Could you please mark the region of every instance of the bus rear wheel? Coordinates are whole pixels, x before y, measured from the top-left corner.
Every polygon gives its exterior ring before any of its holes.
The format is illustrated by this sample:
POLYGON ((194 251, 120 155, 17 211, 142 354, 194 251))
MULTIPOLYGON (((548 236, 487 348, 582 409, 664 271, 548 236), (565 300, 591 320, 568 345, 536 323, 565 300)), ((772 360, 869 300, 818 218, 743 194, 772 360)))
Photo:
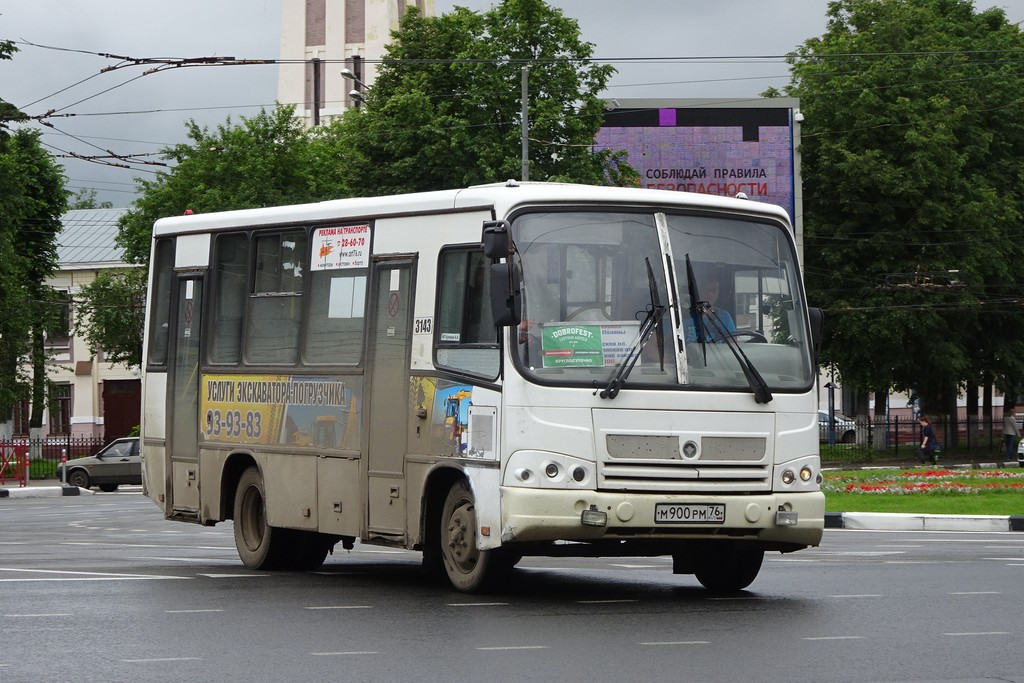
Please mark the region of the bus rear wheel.
POLYGON ((475 512, 475 497, 464 482, 455 482, 449 491, 441 514, 440 545, 440 554, 448 579, 454 588, 463 592, 475 592, 492 587, 495 581, 514 565, 513 557, 499 549, 482 551, 477 548, 477 532, 478 524, 475 512))
POLYGON ((282 557, 289 545, 288 530, 275 528, 267 524, 264 483, 257 467, 250 467, 244 471, 239 480, 234 501, 234 512, 233 519, 235 545, 240 558, 245 566, 252 569, 275 569, 280 566, 282 557))
POLYGON ((743 590, 751 584, 758 574, 763 560, 764 551, 760 549, 750 548, 740 543, 721 543, 708 548, 694 559, 694 573, 699 582, 707 589, 721 591, 736 591, 743 590))

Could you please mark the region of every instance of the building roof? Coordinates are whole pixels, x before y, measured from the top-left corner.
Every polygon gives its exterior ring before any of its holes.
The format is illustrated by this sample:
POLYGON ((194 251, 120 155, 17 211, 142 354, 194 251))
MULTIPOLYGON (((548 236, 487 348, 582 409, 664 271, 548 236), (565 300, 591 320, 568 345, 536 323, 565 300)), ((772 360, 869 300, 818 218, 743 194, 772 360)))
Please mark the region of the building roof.
POLYGON ((124 250, 114 241, 118 231, 118 220, 128 209, 82 209, 69 211, 63 215, 61 220, 63 228, 58 237, 58 258, 59 268, 69 268, 102 265, 116 265, 124 262, 123 256, 124 250))

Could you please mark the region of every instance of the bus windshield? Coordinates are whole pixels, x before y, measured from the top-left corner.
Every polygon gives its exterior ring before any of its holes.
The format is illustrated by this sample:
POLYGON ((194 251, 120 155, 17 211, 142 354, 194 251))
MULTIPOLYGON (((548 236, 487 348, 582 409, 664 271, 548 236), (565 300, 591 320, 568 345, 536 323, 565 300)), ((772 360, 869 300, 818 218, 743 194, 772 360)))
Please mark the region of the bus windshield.
POLYGON ((522 322, 514 336, 519 368, 537 382, 604 387, 618 383, 627 391, 629 387, 708 389, 739 391, 752 389, 748 363, 771 391, 806 391, 814 380, 796 256, 784 224, 723 215, 643 212, 563 211, 525 213, 514 219, 511 232, 519 254, 522 277, 522 322), (657 331, 640 334, 643 322, 658 317, 657 331), (623 373, 623 364, 635 363, 623 373), (659 305, 669 307, 662 316, 659 305))

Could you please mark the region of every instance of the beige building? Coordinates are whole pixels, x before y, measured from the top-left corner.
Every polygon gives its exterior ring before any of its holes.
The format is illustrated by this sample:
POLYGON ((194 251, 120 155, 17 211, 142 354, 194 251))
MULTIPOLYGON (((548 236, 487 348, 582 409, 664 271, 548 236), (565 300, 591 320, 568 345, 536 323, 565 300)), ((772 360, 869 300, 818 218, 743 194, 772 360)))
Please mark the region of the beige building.
POLYGON ((357 103, 350 93, 373 83, 378 64, 390 39, 390 33, 398 27, 399 20, 408 7, 415 7, 425 16, 434 16, 434 0, 282 0, 281 43, 278 102, 297 104, 296 113, 308 125, 315 125, 327 117, 339 114, 357 103), (354 78, 346 78, 341 74, 346 68, 354 78))

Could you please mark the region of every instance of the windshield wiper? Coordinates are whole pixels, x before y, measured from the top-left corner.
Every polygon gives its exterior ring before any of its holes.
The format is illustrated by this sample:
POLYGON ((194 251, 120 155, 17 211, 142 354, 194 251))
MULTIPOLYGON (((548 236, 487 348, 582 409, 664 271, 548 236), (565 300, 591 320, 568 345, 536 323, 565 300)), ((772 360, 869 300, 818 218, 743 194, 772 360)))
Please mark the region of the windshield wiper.
POLYGON ((707 362, 706 337, 704 332, 705 320, 711 323, 718 337, 724 340, 735 357, 743 373, 754 396, 755 402, 760 404, 772 401, 773 397, 766 382, 748 358, 733 334, 722 322, 708 301, 700 301, 693 270, 688 253, 685 257, 688 281, 691 291, 691 298, 690 305, 692 317, 697 327, 697 336, 702 346, 705 366, 707 362))
POLYGON ((621 389, 640 356, 652 333, 656 331, 661 369, 664 370, 664 337, 661 329, 660 322, 666 311, 667 307, 661 303, 649 258, 645 258, 651 303, 646 315, 641 325, 635 342, 621 362, 606 387, 600 391, 599 396, 603 398, 614 399, 621 389))
POLYGON ((704 330, 703 315, 699 293, 693 268, 690 259, 689 254, 685 254, 685 261, 687 277, 687 281, 690 293, 690 312, 692 321, 696 328, 696 337, 701 346, 704 364, 707 365, 707 356, 706 339, 704 330))

